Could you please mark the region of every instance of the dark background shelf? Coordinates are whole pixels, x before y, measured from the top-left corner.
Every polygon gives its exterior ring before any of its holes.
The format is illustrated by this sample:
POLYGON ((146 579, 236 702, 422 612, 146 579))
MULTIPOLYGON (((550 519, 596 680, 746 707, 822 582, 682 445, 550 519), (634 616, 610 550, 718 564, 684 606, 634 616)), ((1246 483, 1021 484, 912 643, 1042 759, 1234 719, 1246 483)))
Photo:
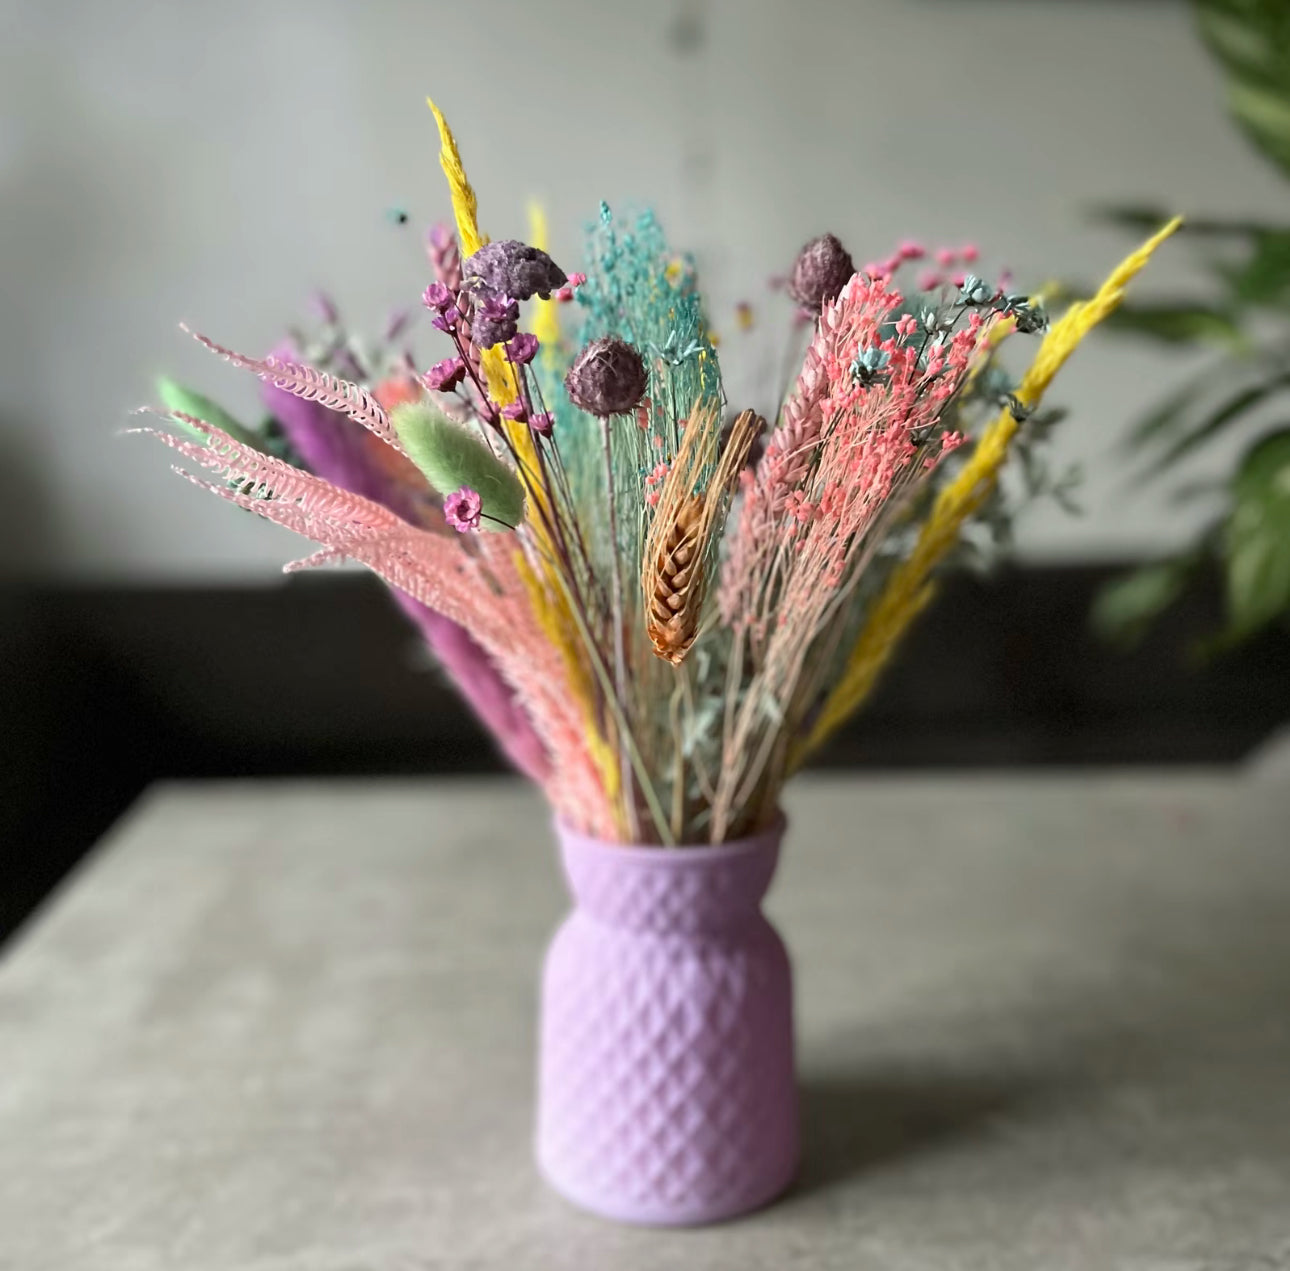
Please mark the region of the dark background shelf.
MULTIPOLYGON (((146 785, 154 779, 292 775, 482 773, 503 768, 490 743, 428 660, 379 583, 364 575, 346 573, 296 579, 272 588, 102 588, 10 587, 0 595, 0 650, 7 668, 0 720, 9 743, 0 786, 0 940, 17 925, 146 785)), ((821 756, 820 765, 835 768, 1196 763, 1235 762, 1290 716, 1290 640, 1275 632, 1223 658, 1197 664, 1197 640, 1217 627, 1218 600, 1213 588, 1190 596, 1142 646, 1127 655, 1101 646, 1086 627, 1090 598, 1110 568, 1032 567, 949 579, 939 601, 917 627, 869 705, 821 756)))

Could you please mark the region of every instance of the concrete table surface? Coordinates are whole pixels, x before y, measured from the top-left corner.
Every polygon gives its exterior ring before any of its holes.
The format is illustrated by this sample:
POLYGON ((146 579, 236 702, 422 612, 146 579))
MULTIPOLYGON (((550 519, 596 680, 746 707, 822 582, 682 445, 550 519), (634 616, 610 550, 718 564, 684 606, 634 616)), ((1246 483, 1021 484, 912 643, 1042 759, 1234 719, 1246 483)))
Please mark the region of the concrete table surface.
POLYGON ((157 787, 141 801, 0 961, 0 1266, 6 1271, 413 1271, 418 1268, 798 1271, 914 1269, 1232 1271, 1290 1267, 1290 782, 1283 762, 1259 771, 809 779, 792 790, 789 841, 769 908, 795 955, 806 1160, 798 1187, 773 1209, 721 1228, 663 1233, 616 1227, 573 1210, 542 1187, 530 1162, 535 981, 544 942, 565 905, 538 796, 508 781, 255 783, 157 787))

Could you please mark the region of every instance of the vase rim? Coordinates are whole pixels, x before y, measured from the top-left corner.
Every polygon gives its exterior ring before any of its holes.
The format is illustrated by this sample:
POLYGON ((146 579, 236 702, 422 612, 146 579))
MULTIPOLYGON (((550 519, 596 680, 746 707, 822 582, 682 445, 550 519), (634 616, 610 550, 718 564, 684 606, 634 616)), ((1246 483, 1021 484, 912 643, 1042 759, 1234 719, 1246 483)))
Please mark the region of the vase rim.
POLYGON ((769 824, 745 837, 716 844, 681 844, 671 847, 661 844, 626 843, 601 838, 578 830, 559 817, 554 818, 558 839, 564 844, 574 839, 579 846, 611 852, 623 859, 656 862, 667 860, 678 862, 712 861, 756 854, 782 839, 788 824, 787 816, 780 810, 769 824))

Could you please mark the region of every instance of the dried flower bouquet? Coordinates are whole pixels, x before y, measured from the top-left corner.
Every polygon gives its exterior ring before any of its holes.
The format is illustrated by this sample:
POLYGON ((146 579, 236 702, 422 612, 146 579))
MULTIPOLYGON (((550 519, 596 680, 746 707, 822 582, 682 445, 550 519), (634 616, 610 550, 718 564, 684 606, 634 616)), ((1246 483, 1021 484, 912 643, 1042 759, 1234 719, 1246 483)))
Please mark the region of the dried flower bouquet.
POLYGON ((389 583, 503 749, 543 789, 564 825, 600 839, 673 846, 739 840, 773 823, 784 783, 865 699, 901 637, 932 595, 937 572, 970 522, 988 511, 1000 470, 1055 374, 1086 333, 1112 311, 1174 221, 1121 263, 1090 302, 1074 305, 1050 326, 1040 302, 952 269, 974 251, 922 274, 909 294, 898 280, 924 252, 914 243, 858 270, 837 238, 825 234, 802 249, 786 285, 810 338, 791 389, 769 422, 752 410, 727 412, 718 361, 689 260, 671 253, 651 215, 622 228, 605 207, 591 232, 585 273, 567 274, 545 253, 540 226, 529 244, 485 239, 453 134, 435 108, 457 232, 433 231, 427 248, 434 276, 422 298, 446 354, 421 374, 411 356, 359 359, 347 345, 249 358, 197 336, 223 358, 260 376, 280 432, 256 435, 177 385, 163 386, 170 427, 154 434, 211 477, 198 484, 320 545, 290 570, 346 558, 365 563, 389 583), (1027 372, 1004 384, 995 354, 1012 334, 1042 339, 1027 372), (561 337, 560 307, 574 300, 583 317, 575 349, 561 337))

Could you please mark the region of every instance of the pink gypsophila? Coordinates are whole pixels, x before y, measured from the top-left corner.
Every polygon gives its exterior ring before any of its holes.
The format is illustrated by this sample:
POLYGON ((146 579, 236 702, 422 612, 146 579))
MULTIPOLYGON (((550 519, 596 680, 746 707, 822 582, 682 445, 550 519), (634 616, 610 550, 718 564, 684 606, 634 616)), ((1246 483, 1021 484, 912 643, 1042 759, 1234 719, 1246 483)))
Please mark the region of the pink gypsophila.
POLYGON ((464 486, 446 497, 443 504, 444 516, 448 524, 461 533, 479 531, 482 511, 482 500, 480 495, 469 487, 464 486))
POLYGON ((804 524, 812 520, 816 512, 816 507, 811 504, 801 490, 794 490, 789 495, 785 505, 785 510, 789 516, 798 522, 804 524))
POLYGON ((539 341, 532 333, 522 332, 515 336, 507 343, 506 348, 507 357, 513 364, 522 365, 531 362, 536 355, 539 347, 539 341))
POLYGON ((465 365, 461 357, 451 357, 435 364, 424 374, 423 381, 428 388, 442 392, 451 392, 464 380, 466 373, 465 365))

